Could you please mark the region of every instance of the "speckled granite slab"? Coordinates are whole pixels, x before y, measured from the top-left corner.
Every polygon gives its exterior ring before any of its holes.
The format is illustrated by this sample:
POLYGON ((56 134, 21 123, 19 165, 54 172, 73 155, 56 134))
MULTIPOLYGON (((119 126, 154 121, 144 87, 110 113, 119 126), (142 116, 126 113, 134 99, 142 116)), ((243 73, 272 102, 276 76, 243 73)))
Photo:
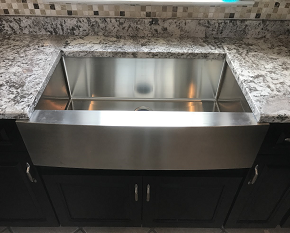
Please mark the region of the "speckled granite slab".
POLYGON ((73 36, 67 37, 15 35, 1 37, 0 48, 7 55, 0 57, 0 118, 29 118, 60 56, 61 49, 66 56, 83 57, 101 56, 106 57, 129 57, 192 58, 226 58, 239 84, 251 107, 256 118, 260 122, 290 122, 290 50, 289 39, 244 39, 240 40, 195 38, 191 39, 180 39, 132 38, 120 39, 97 36, 73 36))
POLYGON ((61 48, 65 56, 76 57, 124 57, 147 58, 197 58, 220 59, 226 58, 223 47, 219 42, 219 40, 199 38, 185 39, 176 39, 172 38, 168 39, 156 38, 152 39, 136 38, 119 39, 110 37, 94 36, 78 37, 80 36, 71 36, 65 41, 65 45, 61 48))
POLYGON ((224 42, 224 46, 227 57, 226 59, 238 82, 256 118, 260 122, 290 122, 290 52, 289 39, 263 39, 259 40, 247 39, 240 41, 229 41, 224 42))
POLYGON ((33 35, 3 36, 0 36, 0 49, 1 53, 0 60, 0 118, 12 119, 28 118, 33 111, 39 97, 38 95, 45 87, 60 57, 60 51, 59 47, 63 42, 61 37, 55 38, 45 36, 33 35))
POLYGON ((67 17, 32 17, 0 16, 0 33, 5 34, 39 34, 62 35, 94 35, 116 37, 141 37, 184 38, 200 37, 211 38, 222 38, 226 37, 235 38, 265 38, 285 36, 290 36, 290 21, 282 20, 247 20, 229 19, 221 20, 199 19, 160 19, 140 18, 136 19, 130 18, 107 18, 81 17, 77 18, 67 17))

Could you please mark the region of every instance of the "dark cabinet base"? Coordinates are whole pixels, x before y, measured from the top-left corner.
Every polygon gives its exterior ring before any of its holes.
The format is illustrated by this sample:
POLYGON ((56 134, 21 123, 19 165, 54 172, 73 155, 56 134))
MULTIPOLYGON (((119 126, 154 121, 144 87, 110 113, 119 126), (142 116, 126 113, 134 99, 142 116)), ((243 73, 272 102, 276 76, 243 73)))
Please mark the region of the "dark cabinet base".
POLYGON ((0 120, 0 186, 0 225, 5 226, 59 226, 53 209, 41 179, 38 174, 31 161, 14 120, 0 120), (26 173, 27 163, 30 165, 30 174, 37 182, 31 182, 26 173))
POLYGON ((141 224, 141 211, 142 193, 140 193, 142 181, 141 177, 104 176, 72 175, 43 175, 44 180, 58 217, 62 226, 140 226, 141 224))
POLYGON ((234 198, 242 180, 242 174, 246 171, 239 171, 237 176, 236 171, 225 174, 221 171, 195 172, 168 172, 164 171, 156 172, 145 171, 141 172, 111 171, 91 171, 79 169, 58 169, 40 168, 43 172, 43 178, 52 201, 58 217, 62 226, 120 226, 167 227, 222 227, 234 198), (170 176, 161 176, 168 174, 170 176))
POLYGON ((290 162, 289 155, 260 155, 256 161, 255 165, 258 164, 258 178, 254 184, 248 184, 248 182, 254 176, 253 172, 249 174, 243 185, 225 226, 229 228, 233 227, 238 228, 273 228, 280 224, 283 217, 290 208, 290 162))
POLYGON ((143 177, 143 196, 146 196, 143 199, 143 226, 148 227, 213 227, 217 228, 222 227, 235 195, 241 182, 242 178, 238 177, 143 177))

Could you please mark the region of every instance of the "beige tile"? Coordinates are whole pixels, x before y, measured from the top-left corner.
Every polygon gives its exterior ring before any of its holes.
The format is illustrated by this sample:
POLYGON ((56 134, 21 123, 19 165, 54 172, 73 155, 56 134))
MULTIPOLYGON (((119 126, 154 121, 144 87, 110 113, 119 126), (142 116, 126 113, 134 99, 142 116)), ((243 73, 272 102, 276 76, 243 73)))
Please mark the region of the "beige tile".
POLYGON ((79 228, 75 227, 13 227, 11 228, 13 232, 14 233, 72 233, 74 232, 79 228))
POLYGON ((155 231, 158 233, 220 233, 222 232, 221 229, 217 228, 155 228, 155 231))
POLYGON ((265 229, 255 228, 256 229, 251 228, 247 228, 233 229, 227 228, 225 229, 227 233, 268 233, 264 231, 266 230, 265 229))
POLYGON ((4 230, 5 229, 7 228, 3 226, 0 226, 0 232, 2 233, 4 230))
POLYGON ((90 233, 147 233, 149 230, 149 228, 128 228, 108 227, 84 227, 85 232, 90 233))
POLYGON ((269 229, 265 230, 265 232, 263 233, 289 233, 290 232, 290 228, 282 228, 279 226, 274 229, 269 229))

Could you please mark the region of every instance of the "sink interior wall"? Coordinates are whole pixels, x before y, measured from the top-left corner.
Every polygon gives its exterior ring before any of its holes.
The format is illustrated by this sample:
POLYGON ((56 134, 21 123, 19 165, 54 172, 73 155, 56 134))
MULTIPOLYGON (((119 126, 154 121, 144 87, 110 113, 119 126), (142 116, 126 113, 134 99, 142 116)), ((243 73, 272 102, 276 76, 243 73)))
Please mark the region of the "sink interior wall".
POLYGON ((186 111, 209 112, 250 112, 250 109, 230 69, 224 65, 224 60, 190 59, 118 58, 66 58, 59 63, 48 84, 36 108, 40 110, 125 110, 132 111, 141 106, 145 106, 155 111, 186 111), (222 88, 218 87, 222 84, 222 88))

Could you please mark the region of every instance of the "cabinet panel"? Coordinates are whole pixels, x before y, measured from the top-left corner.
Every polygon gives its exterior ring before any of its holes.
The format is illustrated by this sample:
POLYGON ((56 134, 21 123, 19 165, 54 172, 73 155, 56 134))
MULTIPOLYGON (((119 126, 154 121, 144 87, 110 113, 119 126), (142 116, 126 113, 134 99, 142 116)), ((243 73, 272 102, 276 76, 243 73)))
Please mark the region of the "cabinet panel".
POLYGON ((0 120, 0 150, 1 152, 14 151, 26 151, 26 149, 18 130, 18 129, 15 123, 15 120, 0 120))
POLYGON ((290 199, 286 197, 290 194, 290 173, 289 156, 275 155, 277 156, 267 156, 263 155, 257 160, 255 165, 258 164, 258 170, 259 174, 258 178, 254 184, 247 184, 253 175, 252 173, 248 176, 241 190, 226 224, 226 227, 276 227, 280 222, 282 218, 290 207, 290 199))
POLYGON ((144 204, 143 211, 144 211, 143 218, 144 226, 155 227, 165 227, 169 226, 180 227, 221 227, 223 224, 227 214, 238 188, 242 178, 238 177, 154 177, 145 177, 143 181, 143 196, 145 196, 143 203, 144 204))
POLYGON ((141 226, 141 193, 138 191, 142 189, 141 184, 142 179, 138 177, 95 176, 83 175, 44 175, 43 177, 60 221, 61 225, 66 226, 141 226), (137 193, 135 198, 135 185, 138 185, 137 193))
POLYGON ((20 163, 0 163, 0 182, 1 186, 0 199, 0 225, 21 226, 57 226, 58 224, 45 192, 40 182, 38 183, 31 183, 26 175, 25 170, 26 169, 24 165, 20 163))

